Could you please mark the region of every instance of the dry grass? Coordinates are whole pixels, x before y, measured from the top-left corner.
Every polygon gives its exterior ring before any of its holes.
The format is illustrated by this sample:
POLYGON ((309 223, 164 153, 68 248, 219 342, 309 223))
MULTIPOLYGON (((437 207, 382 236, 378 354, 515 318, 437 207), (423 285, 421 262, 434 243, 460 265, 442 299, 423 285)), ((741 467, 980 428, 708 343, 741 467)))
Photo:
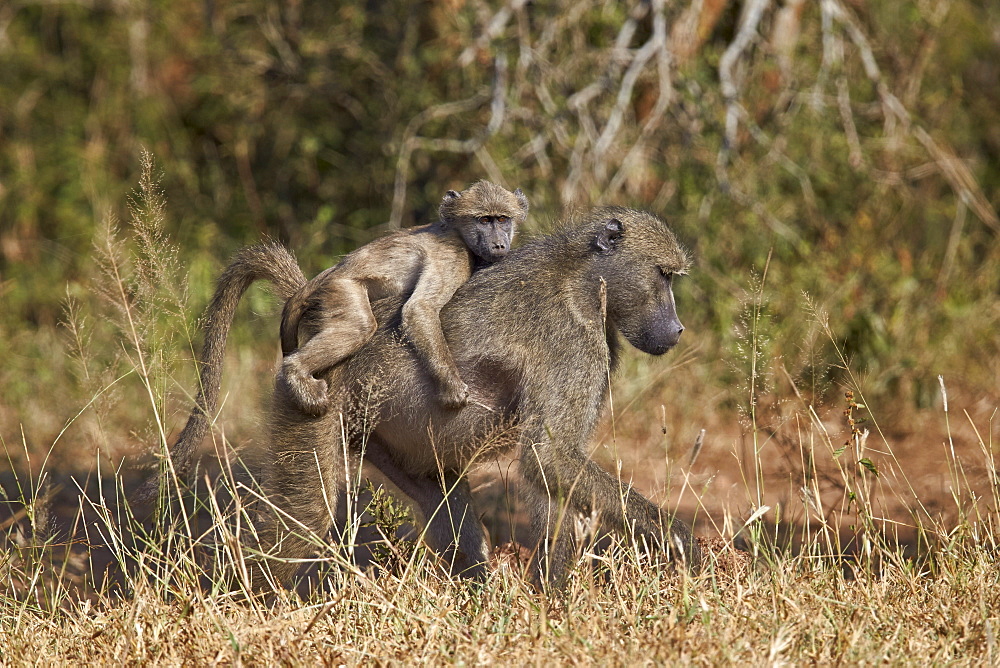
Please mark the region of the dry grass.
MULTIPOLYGON (((74 522, 72 535, 89 541, 66 545, 50 534, 45 484, 23 486, 23 512, 4 522, 5 549, 0 571, 7 589, 0 603, 0 652, 5 665, 45 663, 245 663, 249 664, 464 663, 753 663, 995 663, 1000 591, 996 556, 997 496, 977 497, 966 468, 984 471, 993 479, 992 442, 980 440, 980 462, 948 461, 955 506, 927 511, 902 474, 902 463, 873 472, 855 461, 871 454, 870 434, 857 427, 846 450, 819 437, 827 427, 820 422, 801 431, 802 460, 834 460, 847 501, 833 507, 820 492, 816 467, 803 475, 802 516, 763 507, 749 518, 702 511, 701 533, 727 536, 699 539, 709 557, 704 571, 696 576, 652 560, 626 542, 590 542, 563 596, 537 594, 521 573, 525 551, 515 544, 499 547, 492 574, 482 584, 447 578, 431 554, 406 539, 376 539, 382 555, 365 569, 335 544, 320 552, 321 576, 293 592, 279 592, 264 600, 246 599, 235 586, 245 553, 233 538, 233 515, 203 491, 196 509, 202 530, 178 526, 168 545, 141 537, 140 523, 130 517, 119 488, 89 489, 74 522), (913 494, 890 505, 911 507, 910 517, 886 518, 878 510, 888 499, 913 494), (895 538, 902 525, 917 538, 903 543, 895 538), (101 563, 111 563, 115 577, 101 578, 101 563)), ((342 530, 352 536, 372 522, 389 537, 402 520, 388 502, 354 494, 355 511, 342 530)), ((680 494, 704 508, 712 503, 690 488, 680 494)), ((745 502, 752 508, 758 493, 747 486, 745 502)), ((767 451, 749 466, 766 468, 767 451)))
POLYGON ((34 579, 34 589, 4 596, 0 640, 5 664, 66 663, 248 663, 252 664, 457 663, 536 663, 593 662, 622 664, 675 662, 752 664, 863 662, 994 663, 999 575, 993 550, 968 535, 921 562, 877 549, 878 569, 859 567, 835 558, 778 554, 755 560, 734 550, 726 540, 702 541, 712 554, 704 573, 694 577, 649 563, 626 550, 613 550, 576 573, 564 598, 546 598, 527 587, 516 569, 500 568, 481 584, 447 579, 422 560, 401 574, 341 568, 329 575, 330 592, 300 599, 291 593, 266 602, 243 602, 193 586, 163 587, 145 570, 122 592, 95 592, 81 598, 53 583, 54 574, 40 561, 30 573, 19 558, 6 564, 7 580, 34 579))

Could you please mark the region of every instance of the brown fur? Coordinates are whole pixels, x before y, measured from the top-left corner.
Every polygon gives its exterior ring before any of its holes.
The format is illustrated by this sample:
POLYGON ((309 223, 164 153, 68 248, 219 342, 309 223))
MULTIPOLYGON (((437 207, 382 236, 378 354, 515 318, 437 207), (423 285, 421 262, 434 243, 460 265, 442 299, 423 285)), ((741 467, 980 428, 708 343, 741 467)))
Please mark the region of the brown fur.
POLYGON ((598 209, 555 234, 541 237, 512 252, 505 261, 477 272, 441 310, 440 319, 458 369, 471 388, 471 401, 460 410, 445 410, 433 399, 435 383, 411 347, 400 343, 399 300, 388 299, 373 305, 380 328, 363 348, 324 375, 340 408, 319 417, 303 415, 282 384, 277 385, 271 419, 270 469, 264 484, 285 515, 263 528, 264 547, 277 558, 268 564, 278 581, 287 582, 298 568, 290 559, 308 556, 312 546, 304 535, 326 536, 339 489, 344 488, 345 465, 362 456, 387 482, 413 501, 424 525, 426 543, 450 561, 453 572, 481 575, 490 557, 488 541, 474 509, 466 475, 470 466, 501 451, 517 447, 537 543, 532 576, 561 587, 576 556, 567 513, 593 513, 605 524, 698 567, 700 553, 687 526, 596 465, 585 453, 607 401, 609 372, 615 368, 620 335, 640 350, 659 356, 676 343, 683 329, 676 315, 671 287, 672 277, 687 270, 688 259, 664 223, 648 213, 616 207, 598 209), (364 416, 370 432, 351 435, 342 443, 342 420, 351 418, 348 407, 362 404, 372 391, 380 396, 380 404, 364 416))
POLYGON ((403 295, 402 330, 435 382, 436 393, 443 406, 454 409, 465 405, 469 389, 458 373, 439 323, 439 311, 471 274, 475 262, 490 264, 507 254, 516 228, 527 216, 528 202, 519 189, 512 193, 488 181, 479 181, 463 192, 448 191, 440 206, 440 223, 397 232, 359 248, 305 285, 287 302, 282 316, 281 336, 284 359, 279 378, 300 410, 315 416, 325 413, 329 404, 326 381, 316 376, 346 359, 365 344, 374 333, 378 324, 371 308, 371 301, 403 295))

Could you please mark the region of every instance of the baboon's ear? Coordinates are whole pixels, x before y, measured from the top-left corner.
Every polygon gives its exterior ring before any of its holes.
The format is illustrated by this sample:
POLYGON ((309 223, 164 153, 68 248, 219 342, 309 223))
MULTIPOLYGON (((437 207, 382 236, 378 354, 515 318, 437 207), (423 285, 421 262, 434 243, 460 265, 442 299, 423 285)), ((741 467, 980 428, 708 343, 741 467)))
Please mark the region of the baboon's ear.
POLYGON ((442 221, 449 224, 453 222, 453 212, 450 210, 455 206, 451 203, 461 198, 461 193, 453 190, 448 190, 445 194, 439 206, 439 216, 442 221))
POLYGON ((613 251, 617 242, 624 234, 624 227, 620 220, 613 218, 607 220, 599 232, 595 240, 595 245, 600 252, 605 253, 609 253, 613 251))
POLYGON ((525 214, 527 214, 529 207, 529 203, 527 198, 519 187, 513 193, 518 202, 519 205, 525 214))

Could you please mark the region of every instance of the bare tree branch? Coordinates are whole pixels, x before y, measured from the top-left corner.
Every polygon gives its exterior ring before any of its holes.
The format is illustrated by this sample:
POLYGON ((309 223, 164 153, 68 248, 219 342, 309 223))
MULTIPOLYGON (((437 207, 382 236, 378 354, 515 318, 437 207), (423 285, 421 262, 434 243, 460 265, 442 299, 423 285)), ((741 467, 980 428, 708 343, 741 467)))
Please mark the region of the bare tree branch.
MULTIPOLYGON (((400 228, 408 179, 410 158, 414 150, 420 149, 455 153, 476 154, 483 161, 480 151, 488 139, 502 127, 506 108, 505 99, 507 87, 507 60, 501 53, 495 60, 494 79, 491 93, 483 92, 463 101, 438 105, 422 112, 411 120, 404 134, 397 166, 389 228, 396 229, 400 228), (416 133, 428 121, 447 117, 479 108, 488 98, 491 102, 491 116, 486 128, 477 136, 464 140, 419 137, 416 133)), ((491 157, 488 162, 494 172, 500 174, 491 157)), ((498 181, 503 178, 490 177, 498 181)))
POLYGON ((717 164, 720 171, 720 182, 726 182, 728 178, 725 173, 729 152, 735 149, 737 136, 739 114, 737 104, 740 88, 734 72, 735 67, 749 47, 752 41, 758 37, 758 27, 765 11, 771 5, 771 0, 750 0, 745 7, 737 34, 721 57, 718 70, 720 79, 721 90, 727 109, 723 144, 720 150, 717 164))
MULTIPOLYGON (((955 192, 970 206, 980 220, 996 232, 1000 232, 1000 221, 995 210, 985 196, 968 167, 947 149, 940 146, 925 129, 914 123, 907 109, 888 88, 875 59, 871 45, 855 21, 838 0, 823 0, 824 6, 829 6, 830 15, 842 24, 859 53, 867 76, 875 86, 883 107, 887 125, 891 120, 898 120, 904 131, 910 132, 935 160, 938 167, 955 192)), ((891 130, 891 125, 887 130, 887 135, 891 130)))

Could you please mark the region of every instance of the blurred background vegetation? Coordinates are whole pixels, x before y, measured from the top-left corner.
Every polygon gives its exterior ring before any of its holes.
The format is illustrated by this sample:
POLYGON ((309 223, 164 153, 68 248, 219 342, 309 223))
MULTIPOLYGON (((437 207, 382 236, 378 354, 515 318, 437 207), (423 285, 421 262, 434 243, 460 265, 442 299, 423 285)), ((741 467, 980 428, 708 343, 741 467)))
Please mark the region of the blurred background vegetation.
MULTIPOLYGON (((1000 4, 970 0, 686 0, 682 2, 406 0, 324 2, 248 0, 4 0, 0 12, 0 427, 5 443, 45 452, 68 419, 97 395, 126 423, 129 384, 93 372, 131 354, 92 314, 80 338, 65 326, 67 303, 82 314, 100 312, 100 242, 105 221, 133 219, 143 148, 153 156, 165 205, 157 224, 176 252, 175 287, 192 295, 186 307, 160 312, 181 321, 166 350, 162 385, 177 403, 169 423, 179 426, 193 387, 193 372, 170 366, 197 347, 196 320, 229 253, 268 234, 290 244, 310 276, 359 244, 395 226, 430 222, 443 192, 485 178, 524 189, 532 203, 531 232, 592 204, 615 203, 648 209, 667 219, 695 255, 695 269, 678 290, 687 348, 699 370, 681 390, 714 400, 699 407, 704 412, 770 397, 774 406, 797 391, 811 403, 841 400, 829 391, 845 381, 837 349, 887 411, 887 428, 905 430, 914 415, 939 401, 938 373, 967 404, 995 409, 1000 385, 1000 221, 1000 4), (90 357, 78 350, 90 331, 90 357)), ((250 371, 265 375, 273 359, 275 308, 254 292, 251 308, 270 315, 240 319, 234 357, 249 349, 267 363, 250 371)), ((650 413, 669 400, 669 381, 656 381, 650 413)))

